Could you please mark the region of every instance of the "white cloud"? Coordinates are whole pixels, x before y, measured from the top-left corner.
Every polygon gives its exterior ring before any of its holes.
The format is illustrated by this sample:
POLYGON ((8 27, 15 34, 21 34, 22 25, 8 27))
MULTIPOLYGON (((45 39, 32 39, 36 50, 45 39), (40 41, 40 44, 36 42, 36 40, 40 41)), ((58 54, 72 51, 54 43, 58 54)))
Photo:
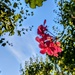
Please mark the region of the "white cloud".
POLYGON ((19 63, 23 63, 24 61, 24 59, 28 59, 27 58, 23 52, 19 50, 16 48, 9 46, 7 47, 9 51, 13 54, 19 63), (26 57, 26 58, 25 58, 25 57, 26 57))
POLYGON ((18 61, 19 63, 23 63, 27 60, 34 55, 35 57, 36 55, 38 46, 37 48, 37 44, 35 40, 35 36, 36 36, 34 32, 27 32, 29 33, 25 34, 25 36, 19 37, 15 36, 11 37, 9 37, 9 41, 10 39, 11 41, 12 42, 14 46, 10 47, 12 46, 7 46, 8 50, 13 54, 18 61))

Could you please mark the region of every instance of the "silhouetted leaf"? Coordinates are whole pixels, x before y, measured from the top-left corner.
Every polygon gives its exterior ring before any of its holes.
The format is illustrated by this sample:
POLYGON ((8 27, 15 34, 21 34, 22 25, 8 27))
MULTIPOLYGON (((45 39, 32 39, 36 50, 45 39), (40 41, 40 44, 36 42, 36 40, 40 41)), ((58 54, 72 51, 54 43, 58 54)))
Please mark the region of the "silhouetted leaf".
POLYGON ((2 43, 2 46, 6 46, 6 43, 2 43))

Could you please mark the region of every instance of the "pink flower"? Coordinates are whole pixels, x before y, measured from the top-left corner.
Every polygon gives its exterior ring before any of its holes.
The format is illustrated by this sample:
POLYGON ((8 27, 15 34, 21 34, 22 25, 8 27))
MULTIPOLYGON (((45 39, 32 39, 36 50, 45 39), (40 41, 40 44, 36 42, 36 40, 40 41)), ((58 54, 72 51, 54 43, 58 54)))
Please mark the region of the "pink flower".
POLYGON ((51 56, 53 56, 53 51, 49 48, 48 47, 46 53, 51 56))
POLYGON ((46 53, 46 49, 41 49, 40 52, 41 54, 45 54, 46 53))
POLYGON ((52 56, 53 54, 53 52, 49 49, 51 48, 44 48, 40 50, 40 53, 43 54, 47 53, 48 55, 52 56))
POLYGON ((57 52, 56 54, 54 54, 55 57, 59 57, 58 56, 57 52))
POLYGON ((44 43, 40 43, 39 46, 39 48, 44 49, 42 48, 46 48, 44 43))
POLYGON ((37 30, 37 34, 41 35, 40 36, 44 34, 44 33, 47 29, 47 27, 42 25, 40 25, 37 30))
POLYGON ((38 37, 35 38, 36 40, 39 44, 39 48, 41 48, 40 53, 43 54, 47 53, 47 54, 51 56, 58 57, 58 53, 61 53, 62 51, 63 50, 59 47, 61 46, 60 42, 55 42, 54 39, 55 41, 54 37, 47 33, 47 26, 45 26, 46 21, 45 19, 43 25, 40 25, 37 30, 38 35, 40 35, 40 37, 36 36, 38 37))
POLYGON ((46 24, 46 20, 45 19, 43 25, 45 25, 46 24))
POLYGON ((56 45, 60 47, 61 46, 60 42, 56 42, 56 45))
POLYGON ((40 38, 37 36, 35 39, 36 41, 40 43, 40 38))

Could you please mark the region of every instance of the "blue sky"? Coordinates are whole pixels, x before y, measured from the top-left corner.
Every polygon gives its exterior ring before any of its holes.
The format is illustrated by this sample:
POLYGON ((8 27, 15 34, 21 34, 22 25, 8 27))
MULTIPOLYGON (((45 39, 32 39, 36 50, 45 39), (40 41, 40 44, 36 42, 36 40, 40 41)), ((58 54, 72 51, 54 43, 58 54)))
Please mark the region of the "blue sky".
POLYGON ((42 55, 39 53, 40 49, 38 48, 38 44, 35 40, 35 38, 37 35, 37 27, 41 24, 42 24, 45 18, 47 21, 47 23, 46 23, 49 27, 49 32, 50 30, 53 34, 52 26, 55 25, 56 25, 53 20, 56 16, 55 12, 54 14, 53 11, 56 7, 54 1, 55 0, 50 1, 52 0, 46 0, 48 1, 44 2, 42 7, 37 7, 37 8, 32 10, 33 9, 29 9, 31 10, 34 12, 34 16, 26 18, 28 19, 23 22, 23 27, 27 27, 26 28, 30 26, 31 25, 33 25, 34 26, 32 30, 33 31, 29 31, 25 33, 27 34, 20 36, 22 37, 15 35, 10 37, 8 36, 7 35, 6 39, 13 43, 14 46, 12 47, 8 45, 5 47, 0 46, 0 70, 2 71, 0 75, 20 75, 20 70, 19 72, 20 68, 20 64, 24 65, 24 62, 34 55, 35 57, 37 53, 40 57, 42 55))

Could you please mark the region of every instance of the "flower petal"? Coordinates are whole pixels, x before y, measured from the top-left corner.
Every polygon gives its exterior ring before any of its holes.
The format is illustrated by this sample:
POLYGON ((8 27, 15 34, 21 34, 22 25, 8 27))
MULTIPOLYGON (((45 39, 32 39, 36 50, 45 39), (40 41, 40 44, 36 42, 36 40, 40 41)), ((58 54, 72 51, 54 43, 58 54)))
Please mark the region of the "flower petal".
POLYGON ((58 52, 62 52, 62 49, 59 47, 57 47, 57 50, 58 52))
POLYGON ((52 56, 53 54, 53 52, 49 47, 46 52, 47 52, 48 55, 52 56))
POLYGON ((60 42, 56 42, 56 45, 60 47, 61 46, 60 42))
POLYGON ((46 53, 46 49, 44 49, 40 50, 41 55, 42 54, 45 54, 46 53))
POLYGON ((54 54, 53 56, 58 57, 58 54, 54 54))
POLYGON ((46 23, 46 18, 44 21, 44 26, 46 23))
POLYGON ((40 38, 37 36, 35 39, 36 41, 40 43, 40 38))
POLYGON ((41 48, 45 48, 45 47, 44 43, 40 43, 39 46, 41 48))

